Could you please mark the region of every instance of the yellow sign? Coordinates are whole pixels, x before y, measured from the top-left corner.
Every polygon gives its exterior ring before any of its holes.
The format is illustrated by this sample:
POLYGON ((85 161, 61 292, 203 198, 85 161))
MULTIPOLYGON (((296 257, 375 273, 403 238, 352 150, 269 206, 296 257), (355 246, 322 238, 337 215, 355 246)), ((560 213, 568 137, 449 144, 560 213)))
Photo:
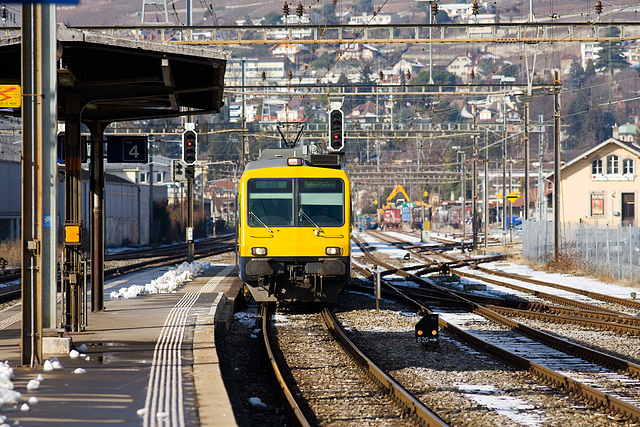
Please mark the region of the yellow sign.
POLYGON ((21 97, 22 97, 20 85, 0 85, 0 107, 16 108, 20 108, 21 104, 21 97))
POLYGON ((502 194, 500 193, 498 193, 496 197, 497 199, 501 199, 502 198, 502 194))
POLYGON ((373 205, 376 205, 378 204, 378 201, 376 200, 375 199, 373 203, 375 204, 373 205))
POLYGON ((64 233, 65 239, 64 243, 67 245, 82 245, 81 234, 82 233, 81 224, 77 223, 69 223, 64 225, 64 233))
POLYGON ((429 193, 427 192, 429 191, 424 191, 424 197, 427 197, 429 193))
POLYGON ((512 203, 516 201, 519 198, 520 194, 519 192, 515 191, 514 191, 510 193, 509 194, 507 197, 508 200, 512 203))

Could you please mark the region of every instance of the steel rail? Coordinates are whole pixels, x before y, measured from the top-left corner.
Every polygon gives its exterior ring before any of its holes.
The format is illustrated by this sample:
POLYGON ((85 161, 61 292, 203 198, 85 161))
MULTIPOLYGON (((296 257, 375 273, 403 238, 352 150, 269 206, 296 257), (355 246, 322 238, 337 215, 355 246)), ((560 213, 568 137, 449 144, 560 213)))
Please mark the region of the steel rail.
POLYGON ((578 294, 584 295, 590 298, 603 301, 622 305, 631 308, 640 309, 640 301, 635 300, 631 300, 590 291, 554 283, 539 280, 520 276, 516 274, 491 270, 477 266, 472 263, 471 262, 470 267, 481 272, 494 275, 518 280, 530 283, 554 288, 578 294))
MULTIPOLYGON (((586 296, 593 299, 611 303, 619 304, 631 308, 640 309, 640 301, 631 300, 580 289, 568 286, 525 277, 515 274, 491 270, 478 266, 476 262, 467 261, 458 259, 445 254, 438 253, 437 255, 455 262, 461 263, 474 269, 484 273, 548 287, 554 288, 586 296)), ((597 307, 592 304, 581 302, 539 291, 535 291, 524 287, 509 283, 500 281, 471 273, 452 270, 452 272, 462 277, 466 277, 506 287, 565 305, 577 307, 586 310, 601 311, 616 314, 622 314, 615 310, 597 307)), ((394 243, 386 235, 388 243, 394 243)), ((411 251, 419 256, 423 254, 419 252, 411 251)), ((427 251, 434 252, 430 249, 426 248, 427 251)))
POLYGON ((325 308, 321 313, 327 327, 331 333, 342 346, 343 348, 362 369, 369 374, 381 385, 385 388, 389 394, 407 408, 411 415, 415 416, 427 426, 449 426, 444 421, 420 402, 394 380, 379 368, 359 350, 351 340, 346 335, 329 309, 325 308))
MULTIPOLYGON (((549 314, 561 315, 565 316, 580 317, 588 319, 595 319, 601 321, 621 324, 626 325, 640 326, 640 317, 623 314, 610 313, 599 311, 585 310, 556 306, 550 306, 545 304, 532 302, 527 304, 526 311, 543 312, 549 314)), ((523 308, 517 307, 514 308, 521 310, 523 308)))
POLYGON ((282 370, 277 358, 273 349, 274 343, 269 321, 272 315, 272 311, 269 304, 261 304, 261 310, 263 339, 269 362, 280 391, 281 391, 287 404, 287 408, 300 426, 311 426, 310 422, 308 421, 295 398, 282 374, 282 370))
MULTIPOLYGON (((440 327, 459 337, 463 340, 481 350, 492 354, 516 366, 526 369, 539 377, 567 390, 603 406, 608 407, 624 415, 640 421, 640 408, 614 396, 605 393, 529 360, 487 342, 439 318, 440 327)), ((530 338, 556 349, 626 373, 632 377, 640 378, 640 365, 576 344, 569 343, 562 339, 535 329, 507 318, 498 313, 466 299, 466 302, 473 308, 473 312, 530 338)), ((412 280, 422 283, 429 283, 415 276, 410 275, 412 280)), ((429 286, 442 289, 455 295, 457 294, 433 284, 429 284, 429 286)), ((431 313, 426 307, 419 305, 418 309, 431 313)), ((368 251, 362 246, 363 251, 368 251)), ((457 296, 464 301, 463 297, 457 296)), ((383 265, 379 260, 378 264, 383 265)))
POLYGON ((566 324, 572 324, 589 327, 631 335, 640 336, 640 326, 631 325, 613 321, 607 321, 585 317, 578 315, 574 316, 572 315, 542 312, 503 307, 492 305, 487 305, 487 308, 500 314, 511 317, 519 316, 531 319, 540 319, 551 323, 566 324))
MULTIPOLYGON (((104 270, 105 280, 143 269, 150 266, 161 265, 168 265, 173 263, 187 260, 186 254, 180 255, 173 255, 151 259, 141 262, 124 266, 104 270)), ((20 298, 21 292, 21 284, 0 288, 0 302, 4 302, 20 298)), ((197 260, 208 256, 220 254, 234 250, 236 244, 230 243, 228 244, 223 244, 214 249, 201 250, 194 256, 197 260)))

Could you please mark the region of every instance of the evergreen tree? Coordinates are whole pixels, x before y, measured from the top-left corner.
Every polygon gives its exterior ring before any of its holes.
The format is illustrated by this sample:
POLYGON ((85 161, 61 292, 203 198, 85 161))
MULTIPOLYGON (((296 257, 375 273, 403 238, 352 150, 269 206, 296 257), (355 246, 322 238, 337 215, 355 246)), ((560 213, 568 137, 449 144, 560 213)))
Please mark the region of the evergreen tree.
POLYGON ((357 4, 357 10, 359 14, 366 13, 372 13, 373 11, 373 5, 372 0, 359 0, 357 4))
POLYGON ((613 114, 609 111, 604 111, 598 108, 593 108, 586 113, 580 136, 580 143, 575 148, 586 149, 591 148, 599 144, 612 136, 612 130, 614 118, 613 114))
POLYGON ((585 71, 582 66, 580 59, 573 60, 570 70, 568 80, 568 89, 577 89, 581 87, 584 82, 585 78, 585 71))
POLYGON ((567 132, 567 136, 564 142, 566 149, 574 149, 579 145, 581 134, 589 106, 589 100, 583 91, 578 91, 573 98, 563 107, 563 121, 569 125, 567 132))
POLYGON ((265 26, 274 25, 278 25, 282 23, 281 20, 282 15, 276 12, 272 11, 264 15, 262 21, 261 19, 261 24, 265 26))
MULTIPOLYGON (((620 41, 606 41, 599 43, 601 50, 597 52, 597 57, 594 65, 596 70, 603 73, 609 72, 611 75, 616 70, 625 69, 630 65, 623 55, 623 48, 620 41)), ((607 31, 607 37, 614 37, 618 36, 620 32, 618 28, 612 27, 607 31)))
POLYGON ((592 77, 596 74, 596 72, 593 60, 589 59, 586 64, 585 71, 585 79, 592 77))

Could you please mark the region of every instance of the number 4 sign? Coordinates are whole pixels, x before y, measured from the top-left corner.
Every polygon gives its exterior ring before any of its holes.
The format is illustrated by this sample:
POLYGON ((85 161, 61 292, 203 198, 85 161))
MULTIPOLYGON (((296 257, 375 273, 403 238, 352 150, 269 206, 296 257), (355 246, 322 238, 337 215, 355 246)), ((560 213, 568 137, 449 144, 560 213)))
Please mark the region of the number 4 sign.
POLYGON ((107 159, 108 163, 148 163, 148 140, 147 136, 133 136, 109 135, 106 137, 107 143, 107 159))

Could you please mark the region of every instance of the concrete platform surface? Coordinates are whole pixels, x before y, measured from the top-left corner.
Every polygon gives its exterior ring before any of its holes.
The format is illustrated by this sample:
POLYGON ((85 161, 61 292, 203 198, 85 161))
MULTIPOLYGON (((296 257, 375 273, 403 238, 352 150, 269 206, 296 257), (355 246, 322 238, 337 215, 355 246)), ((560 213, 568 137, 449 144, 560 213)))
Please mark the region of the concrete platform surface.
POLYGON ((9 361, 15 372, 14 389, 23 395, 18 405, 4 405, 0 410, 9 425, 32 426, 85 426, 117 424, 122 426, 213 425, 236 425, 235 416, 221 377, 214 339, 214 327, 225 327, 233 313, 233 305, 241 288, 240 280, 233 273, 233 267, 214 266, 174 293, 146 295, 131 299, 110 300, 108 295, 112 288, 148 283, 150 277, 158 277, 163 272, 154 271, 126 276, 105 284, 105 312, 90 313, 86 332, 66 334, 71 337, 74 349, 82 348, 79 357, 62 354, 56 356, 63 368, 45 371, 43 366, 32 368, 19 367, 20 321, 15 321, 19 308, 0 313, 0 359, 9 361), (38 390, 27 390, 27 384, 39 375, 43 377, 38 390), (31 397, 35 397, 38 403, 28 403, 31 397))

